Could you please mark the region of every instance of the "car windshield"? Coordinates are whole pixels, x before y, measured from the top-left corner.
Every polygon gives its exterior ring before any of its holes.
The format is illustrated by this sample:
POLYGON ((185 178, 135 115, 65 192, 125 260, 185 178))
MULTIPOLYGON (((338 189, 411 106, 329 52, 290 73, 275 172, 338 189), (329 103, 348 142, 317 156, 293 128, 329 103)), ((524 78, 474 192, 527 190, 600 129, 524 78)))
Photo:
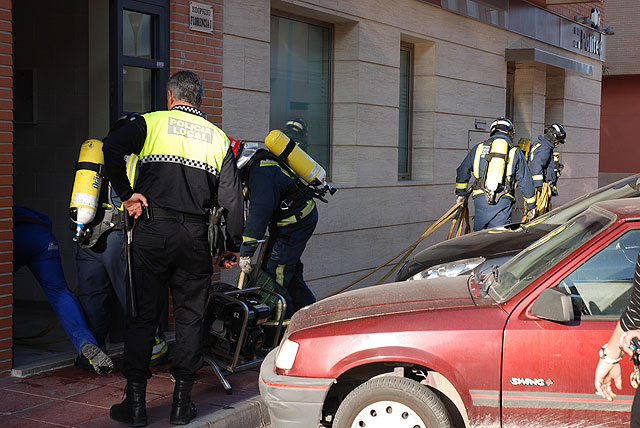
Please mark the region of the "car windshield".
POLYGON ((523 289, 543 273, 608 226, 615 221, 616 216, 609 212, 597 207, 593 207, 566 224, 558 227, 528 247, 502 266, 493 275, 489 275, 484 281, 491 281, 484 286, 489 288, 489 295, 499 303, 505 302, 523 289))
POLYGON ((524 225, 525 228, 536 225, 542 222, 553 225, 562 225, 597 202, 611 200, 627 198, 640 196, 640 174, 636 174, 601 188, 582 196, 559 207, 542 216, 531 221, 524 225))

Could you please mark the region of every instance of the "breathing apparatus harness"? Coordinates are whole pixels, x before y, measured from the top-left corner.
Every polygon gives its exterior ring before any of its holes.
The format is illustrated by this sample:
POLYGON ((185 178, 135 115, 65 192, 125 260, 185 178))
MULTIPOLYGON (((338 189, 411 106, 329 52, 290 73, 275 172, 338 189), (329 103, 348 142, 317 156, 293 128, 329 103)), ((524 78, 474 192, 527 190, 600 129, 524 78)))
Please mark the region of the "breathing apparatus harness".
POLYGON ((483 191, 488 204, 495 205, 504 194, 513 194, 515 187, 511 179, 510 164, 513 160, 514 153, 517 146, 512 146, 499 134, 484 141, 489 144, 489 150, 485 157, 486 162, 483 176, 475 182, 473 187, 483 191), (500 177, 496 181, 492 186, 487 186, 487 179, 490 174, 496 174, 500 177), (506 142, 506 148, 500 149, 494 147, 496 140, 506 142))
MULTIPOLYGON (((102 235, 112 230, 123 230, 125 226, 124 217, 124 208, 121 201, 120 208, 117 208, 112 198, 113 191, 110 180, 107 186, 102 188, 100 200, 104 202, 98 204, 96 215, 93 221, 87 225, 89 233, 78 243, 81 248, 90 248, 94 247, 102 235)), ((139 114, 134 112, 121 116, 112 127, 110 132, 118 128, 139 114)), ((127 174, 133 184, 135 173, 135 161, 133 166, 129 165, 127 174)), ((104 167, 98 172, 104 180, 104 172, 104 167)))
POLYGON ((258 149, 245 166, 246 170, 245 177, 245 199, 250 199, 248 184, 254 167, 264 160, 271 160, 276 162, 281 169, 287 172, 289 176, 296 180, 287 187, 284 197, 281 198, 280 205, 272 220, 278 221, 291 215, 290 213, 299 211, 309 200, 315 198, 327 203, 323 196, 327 192, 303 182, 299 177, 287 164, 284 160, 288 154, 286 150, 279 157, 265 149, 258 149))

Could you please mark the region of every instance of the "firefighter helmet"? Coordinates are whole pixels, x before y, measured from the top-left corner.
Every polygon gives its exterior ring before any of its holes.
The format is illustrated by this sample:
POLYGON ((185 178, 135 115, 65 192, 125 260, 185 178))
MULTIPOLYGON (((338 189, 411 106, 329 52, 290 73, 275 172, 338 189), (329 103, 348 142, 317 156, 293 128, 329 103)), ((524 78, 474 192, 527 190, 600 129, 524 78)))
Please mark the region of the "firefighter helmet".
POLYGON ((307 132, 307 128, 305 122, 301 118, 297 118, 292 120, 287 121, 285 125, 284 134, 294 141, 300 143, 306 142, 307 132))
POLYGON ((564 127, 558 123, 554 123, 545 130, 545 137, 553 143, 565 143, 566 135, 566 131, 564 127))
POLYGON ((515 130, 513 124, 510 120, 503 117, 499 117, 491 123, 490 128, 490 135, 492 136, 499 132, 506 134, 511 138, 513 138, 515 134, 515 130))

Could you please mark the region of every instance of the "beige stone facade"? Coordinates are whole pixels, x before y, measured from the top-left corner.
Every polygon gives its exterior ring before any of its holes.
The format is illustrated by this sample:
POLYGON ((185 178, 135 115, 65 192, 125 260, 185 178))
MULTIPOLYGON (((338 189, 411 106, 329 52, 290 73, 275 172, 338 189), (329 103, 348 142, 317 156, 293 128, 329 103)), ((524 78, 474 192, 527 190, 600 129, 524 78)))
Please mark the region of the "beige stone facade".
MULTIPOLYGON (((269 62, 270 14, 275 10, 333 25, 331 182, 338 190, 328 204, 319 204, 320 222, 303 258, 306 279, 317 297, 323 297, 369 271, 412 243, 455 202, 455 171, 470 146, 488 135, 475 129, 476 120, 490 121, 505 114, 508 66, 504 49, 535 48, 592 66, 592 76, 535 62, 514 63, 513 117, 518 138, 536 138, 554 120, 565 125, 569 136, 562 157, 565 168, 560 181, 558 203, 567 201, 597 187, 601 62, 416 0, 379 1, 375 0, 264 1, 226 0, 224 6, 223 127, 229 135, 246 140, 263 140, 269 130, 269 62), (397 153, 400 45, 404 42, 413 45, 412 180, 398 180, 397 153)), ((443 230, 421 244, 420 249, 443 239, 443 230)), ((361 283, 370 286, 381 276, 379 272, 361 283)))

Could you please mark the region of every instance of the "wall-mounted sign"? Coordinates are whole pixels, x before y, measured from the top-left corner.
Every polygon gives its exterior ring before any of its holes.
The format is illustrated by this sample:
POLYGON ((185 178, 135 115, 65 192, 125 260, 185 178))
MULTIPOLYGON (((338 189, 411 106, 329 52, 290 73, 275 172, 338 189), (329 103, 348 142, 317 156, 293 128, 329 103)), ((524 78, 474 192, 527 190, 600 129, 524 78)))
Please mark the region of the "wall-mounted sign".
POLYGON ((213 7, 209 5, 191 1, 189 11, 189 28, 191 30, 209 33, 213 33, 213 7))
POLYGON ((581 25, 571 21, 562 19, 561 23, 560 42, 560 46, 571 51, 605 62, 605 52, 606 36, 599 32, 585 25, 581 25))
POLYGON ((601 46, 601 34, 593 32, 589 33, 579 26, 575 26, 573 32, 576 37, 573 41, 573 47, 577 49, 582 50, 595 55, 600 56, 601 46))

